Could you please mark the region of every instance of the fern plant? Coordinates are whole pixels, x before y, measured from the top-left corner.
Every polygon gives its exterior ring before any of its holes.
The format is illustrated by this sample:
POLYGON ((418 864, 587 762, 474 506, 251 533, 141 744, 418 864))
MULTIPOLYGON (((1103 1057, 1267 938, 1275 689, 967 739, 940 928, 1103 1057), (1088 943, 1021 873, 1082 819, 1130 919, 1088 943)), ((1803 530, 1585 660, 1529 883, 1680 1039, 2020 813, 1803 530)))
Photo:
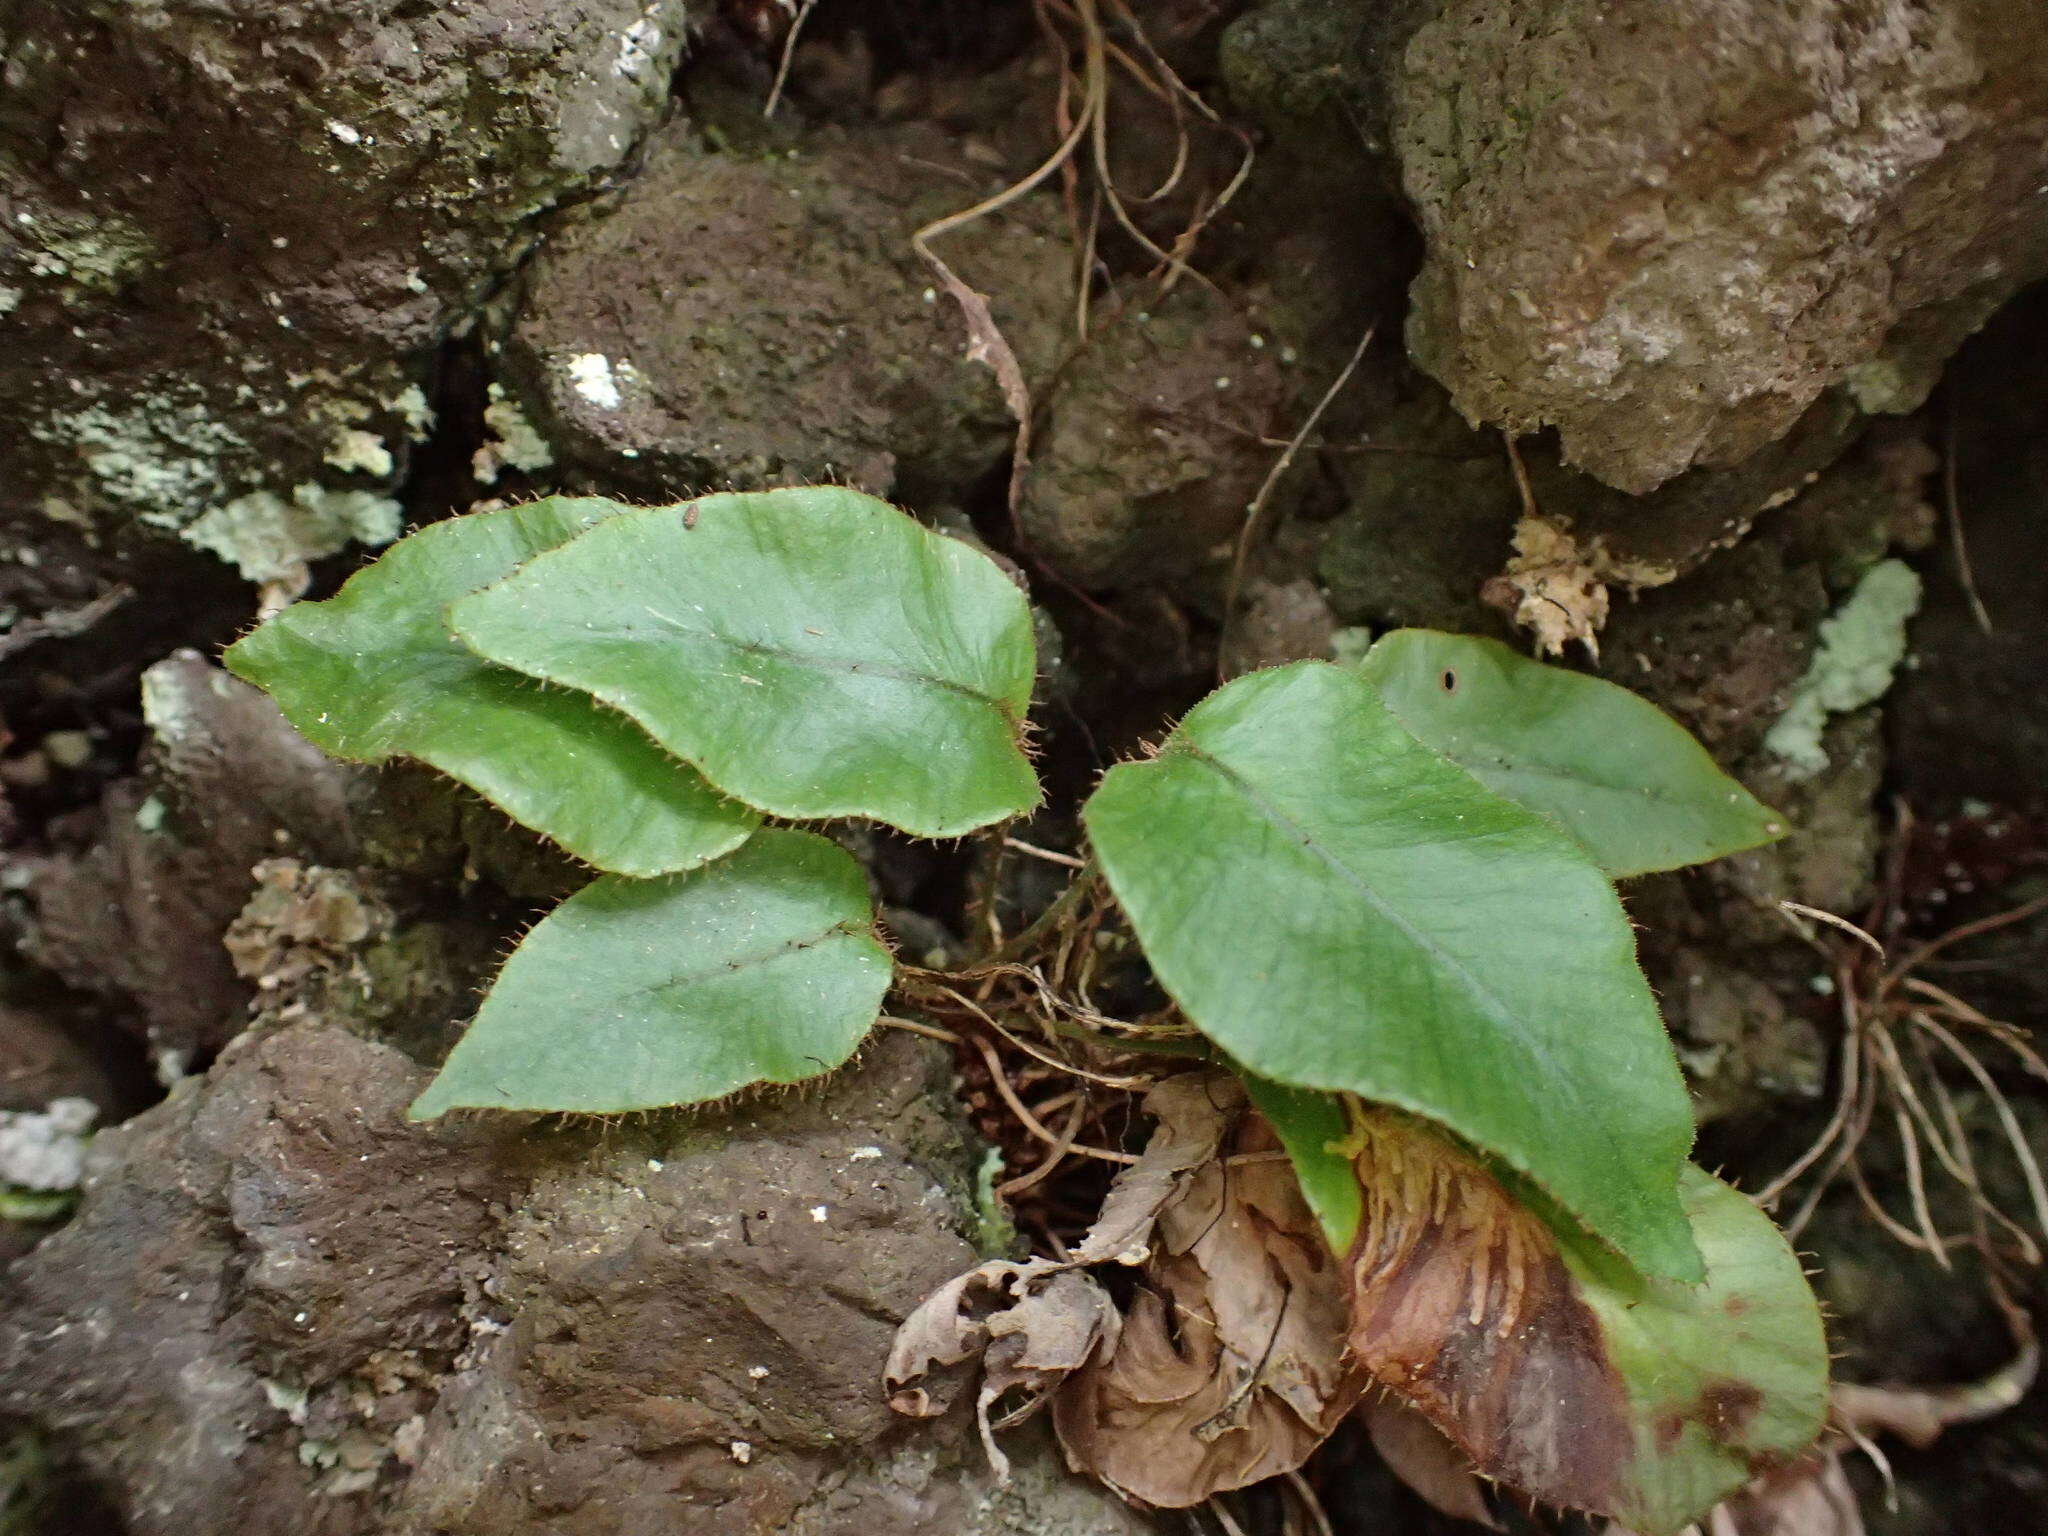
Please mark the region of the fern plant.
MULTIPOLYGON (((1676 1529, 1762 1465, 1794 1455, 1818 1432, 1827 1375, 1819 1320, 1795 1259, 1751 1203, 1689 1165, 1690 1103, 1613 882, 1766 842, 1781 829, 1678 725, 1627 691, 1469 637, 1401 630, 1351 664, 1301 662, 1237 678, 1191 710, 1150 759, 1113 767, 1082 809, 1092 854, 1161 983, 1270 1118, 1337 1253, 1361 1241, 1360 1114, 1366 1105, 1400 1110, 1475 1160, 1550 1232, 1635 1438, 1603 1510, 1650 1530, 1676 1529)), ((1026 594, 988 557, 859 492, 820 487, 719 495, 650 510, 570 497, 458 518, 415 532, 325 601, 291 606, 228 649, 229 669, 270 692, 296 727, 330 754, 363 762, 415 758, 460 781, 598 872, 526 935, 413 1115, 428 1119, 458 1108, 614 1112, 702 1102, 757 1083, 793 1083, 843 1064, 873 1025, 893 976, 860 868, 840 846, 801 823, 854 818, 945 839, 1027 815, 1041 795, 1024 743, 1036 661, 1026 594)), ((1460 1440, 1456 1411, 1433 1415, 1460 1440)))

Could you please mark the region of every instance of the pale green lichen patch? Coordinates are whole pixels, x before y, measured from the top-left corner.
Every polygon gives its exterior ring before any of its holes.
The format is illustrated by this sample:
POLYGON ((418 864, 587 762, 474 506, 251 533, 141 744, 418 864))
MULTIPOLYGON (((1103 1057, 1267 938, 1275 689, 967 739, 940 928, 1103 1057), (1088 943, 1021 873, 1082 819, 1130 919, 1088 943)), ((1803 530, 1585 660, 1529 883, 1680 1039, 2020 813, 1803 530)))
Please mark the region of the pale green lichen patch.
POLYGON ((246 578, 259 583, 292 583, 303 579, 305 562, 335 553, 353 540, 380 547, 396 538, 402 523, 402 508, 393 498, 364 491, 338 491, 313 483, 301 483, 287 497, 268 490, 249 493, 208 511, 182 532, 186 541, 233 564, 246 578))
POLYGON ((1907 648, 1906 625, 1921 603, 1922 585, 1916 572, 1899 560, 1884 560, 1867 571, 1842 606, 1819 626, 1820 646, 1785 711, 1766 736, 1765 747, 1791 764, 1795 777, 1808 777, 1827 767, 1829 758, 1820 741, 1829 717, 1873 703, 1886 692, 1907 648))
POLYGON ((484 411, 484 420, 495 436, 477 449, 472 460, 472 473, 480 483, 491 484, 505 468, 531 473, 550 466, 554 461, 552 450, 515 401, 507 396, 501 385, 492 382, 488 388, 489 399, 484 411))
POLYGON ((393 456, 382 438, 376 434, 356 427, 345 427, 337 430, 323 461, 346 472, 357 472, 381 478, 389 476, 394 468, 393 456))
POLYGON ((145 522, 174 528, 184 521, 184 509, 209 502, 220 494, 219 466, 224 459, 248 451, 246 442, 194 397, 145 396, 119 407, 99 402, 56 414, 28 429, 37 439, 73 450, 90 476, 96 496, 127 510, 145 522))
POLYGON ((141 228, 127 220, 114 217, 96 218, 70 213, 44 215, 25 226, 37 245, 28 258, 29 271, 39 277, 59 279, 77 289, 107 295, 115 294, 156 258, 156 245, 141 228))
POLYGON ((415 442, 423 440, 434 423, 435 414, 419 385, 413 384, 407 386, 396 395, 384 402, 388 408, 398 413, 405 424, 410 438, 415 442))

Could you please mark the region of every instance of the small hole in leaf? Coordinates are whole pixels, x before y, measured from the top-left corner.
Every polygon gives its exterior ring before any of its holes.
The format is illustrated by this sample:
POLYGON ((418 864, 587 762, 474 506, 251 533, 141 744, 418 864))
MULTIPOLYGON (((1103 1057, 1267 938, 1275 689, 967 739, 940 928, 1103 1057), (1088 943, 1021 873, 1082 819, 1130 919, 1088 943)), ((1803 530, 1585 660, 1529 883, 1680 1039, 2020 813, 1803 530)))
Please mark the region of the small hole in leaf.
POLYGON ((1445 692, 1452 693, 1456 691, 1458 681, 1456 671, 1447 668, 1441 675, 1440 681, 1445 692))

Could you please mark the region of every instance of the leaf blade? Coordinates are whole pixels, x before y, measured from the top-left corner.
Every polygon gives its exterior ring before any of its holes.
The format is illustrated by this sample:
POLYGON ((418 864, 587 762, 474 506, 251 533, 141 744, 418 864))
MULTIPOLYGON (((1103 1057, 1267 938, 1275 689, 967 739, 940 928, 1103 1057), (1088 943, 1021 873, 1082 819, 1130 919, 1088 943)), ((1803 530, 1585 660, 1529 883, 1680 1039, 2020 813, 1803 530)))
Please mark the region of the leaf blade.
POLYGON ((794 1083, 845 1061, 871 1028, 892 970, 891 957, 876 936, 864 877, 850 854, 812 833, 766 828, 716 864, 657 880, 599 879, 572 896, 532 930, 507 963, 478 1017, 409 1114, 426 1120, 460 1107, 610 1113, 698 1102, 759 1082, 794 1083))
POLYGON ((1341 1255, 1349 1250, 1357 1235, 1362 1215, 1362 1201, 1356 1175, 1344 1146, 1351 1128, 1342 1101, 1337 1094, 1287 1086, 1241 1070, 1239 1075, 1255 1108, 1271 1125, 1287 1153, 1303 1195, 1333 1251, 1341 1255))
POLYGON ((1608 873, 1618 878, 1686 866, 1763 844, 1784 834, 1784 822, 1723 771, 1682 726, 1640 696, 1607 681, 1530 659, 1491 639, 1407 628, 1382 636, 1357 665, 1408 731, 1501 794, 1553 820, 1585 845, 1608 873))
POLYGON ((229 648, 223 659, 229 670, 271 693, 296 729, 331 755, 369 763, 412 757, 474 789, 510 815, 601 870, 646 877, 690 868, 737 847, 759 818, 715 793, 691 768, 665 754, 631 722, 577 694, 545 690, 474 655, 449 637, 442 615, 450 601, 506 575, 527 559, 629 509, 597 498, 557 498, 432 524, 397 544, 325 602, 293 604, 229 648))
POLYGON ((1029 810, 1039 790, 1021 743, 1036 665, 1029 610, 1021 591, 984 555, 863 494, 831 486, 719 495, 608 521, 450 609, 455 633, 478 654, 523 673, 586 691, 638 721, 651 736, 729 794, 774 815, 802 818, 870 817, 919 836, 949 837, 1029 810))
POLYGON ((1194 708, 1153 761, 1114 767, 1083 809, 1092 844, 1162 983, 1206 1033, 1249 1070, 1295 1087, 1341 1090, 1412 1111, 1448 1127, 1530 1176, 1633 1263, 1657 1273, 1696 1279, 1699 1261, 1677 1200, 1677 1178, 1693 1135, 1688 1097, 1613 888, 1569 838, 1414 741, 1356 672, 1313 661, 1247 675, 1194 708))
POLYGON ((1602 1328, 1631 1398, 1638 1470, 1616 1515, 1648 1536, 1677 1532, 1765 1467, 1791 1460, 1818 1436, 1827 1412, 1828 1348, 1821 1315, 1796 1254, 1768 1217, 1740 1192, 1697 1167, 1687 1166, 1683 1198, 1707 1264, 1707 1279, 1697 1290, 1617 1272, 1607 1255, 1566 1242, 1564 1254, 1602 1328))

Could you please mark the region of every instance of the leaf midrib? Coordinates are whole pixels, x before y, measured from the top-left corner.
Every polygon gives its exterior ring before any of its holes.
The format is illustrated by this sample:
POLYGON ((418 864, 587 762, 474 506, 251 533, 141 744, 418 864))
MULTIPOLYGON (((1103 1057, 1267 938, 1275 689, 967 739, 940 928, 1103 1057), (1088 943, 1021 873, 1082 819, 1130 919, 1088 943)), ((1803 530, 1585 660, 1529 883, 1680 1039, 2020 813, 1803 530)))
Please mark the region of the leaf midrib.
MULTIPOLYGON (((648 607, 649 615, 674 632, 704 639, 743 655, 759 655, 818 670, 857 675, 871 675, 913 684, 922 684, 960 695, 995 710, 1014 731, 1016 711, 1009 701, 957 680, 933 673, 865 660, 848 660, 811 653, 771 642, 738 639, 717 630, 687 623, 648 607)), ((593 626, 583 632, 605 638, 636 640, 645 634, 643 629, 628 627, 600 629, 593 626)))
POLYGON ((1518 758, 1499 764, 1482 764, 1475 761, 1475 756, 1447 750, 1446 755, 1462 767, 1475 772, 1483 765, 1490 771, 1512 776, 1526 775, 1625 797, 1639 798, 1680 809, 1693 809, 1699 804, 1698 800, 1637 781, 1621 784, 1594 777, 1578 770, 1562 768, 1541 760, 1518 758))
POLYGON ((1184 736, 1178 742, 1193 760, 1211 769, 1242 795, 1266 821, 1290 836, 1355 889, 1372 909, 1426 954, 1435 958, 1477 998, 1494 1021, 1526 1044, 1554 1080, 1559 1076, 1556 1062, 1540 1036, 1520 1026, 1522 1021, 1496 993, 1458 959, 1389 905, 1366 878, 1327 849, 1318 838, 1271 801, 1244 775, 1184 736))
POLYGON ((708 980, 770 965, 790 955, 812 949, 836 936, 855 938, 872 937, 872 932, 851 927, 843 920, 817 933, 785 941, 775 947, 692 972, 682 973, 615 995, 615 1002, 625 1002, 690 987, 708 980))

